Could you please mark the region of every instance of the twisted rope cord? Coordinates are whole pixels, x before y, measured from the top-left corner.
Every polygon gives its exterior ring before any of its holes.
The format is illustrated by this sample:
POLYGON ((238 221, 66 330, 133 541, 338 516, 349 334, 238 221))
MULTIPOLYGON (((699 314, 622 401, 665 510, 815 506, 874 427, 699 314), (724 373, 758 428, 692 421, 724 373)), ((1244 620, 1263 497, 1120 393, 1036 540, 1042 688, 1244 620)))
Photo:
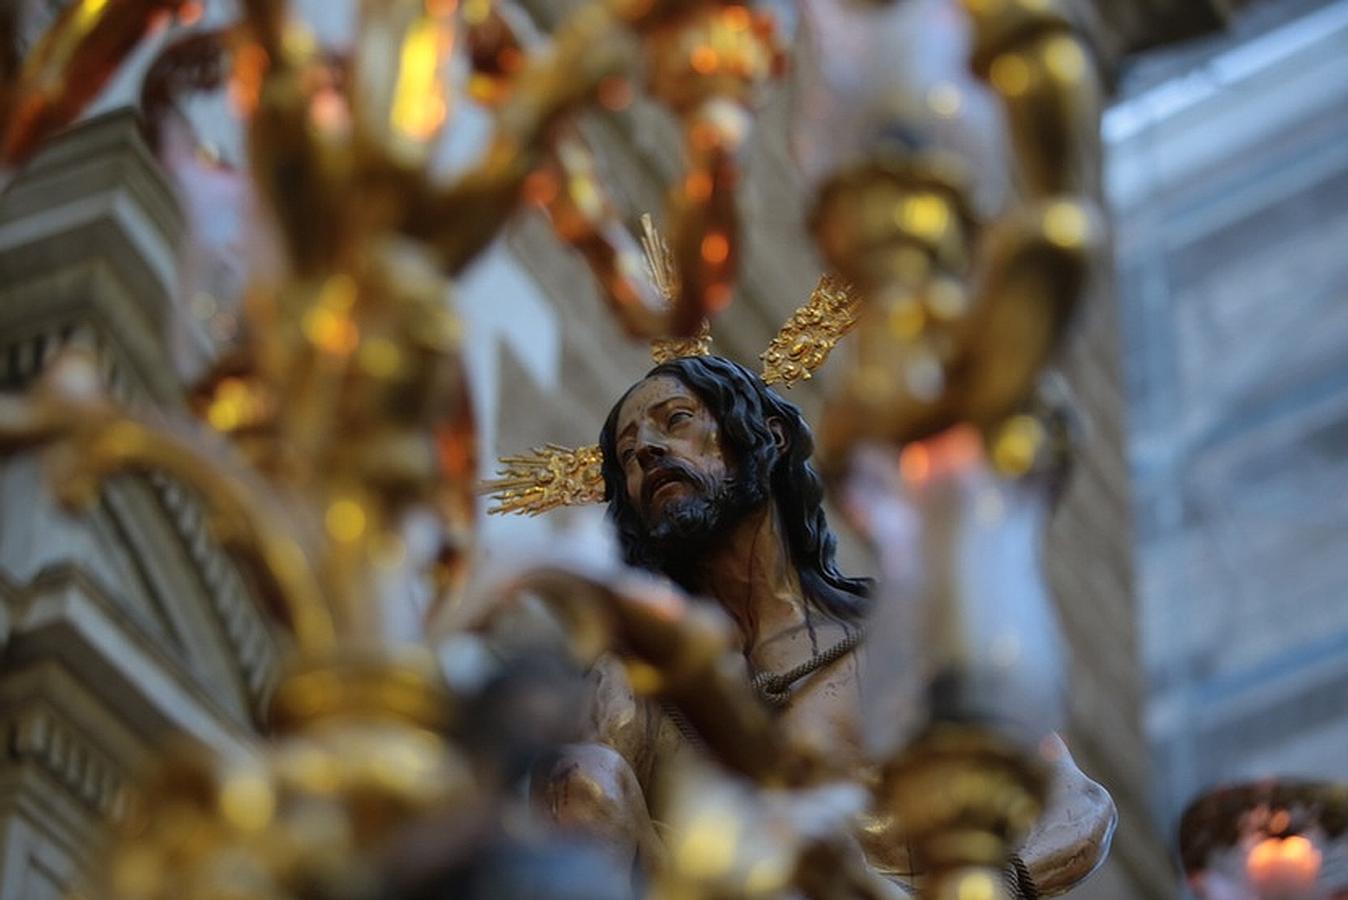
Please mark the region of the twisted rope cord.
POLYGON ((789 704, 791 697, 791 689, 801 679, 839 660, 855 649, 862 641, 863 633, 859 631, 850 634, 836 644, 784 673, 760 672, 753 677, 752 686, 770 708, 779 709, 789 704))
POLYGON ((1004 871, 1006 883, 1014 900, 1040 900, 1041 895, 1036 886, 1026 864, 1019 854, 1013 854, 1008 865, 1004 871))

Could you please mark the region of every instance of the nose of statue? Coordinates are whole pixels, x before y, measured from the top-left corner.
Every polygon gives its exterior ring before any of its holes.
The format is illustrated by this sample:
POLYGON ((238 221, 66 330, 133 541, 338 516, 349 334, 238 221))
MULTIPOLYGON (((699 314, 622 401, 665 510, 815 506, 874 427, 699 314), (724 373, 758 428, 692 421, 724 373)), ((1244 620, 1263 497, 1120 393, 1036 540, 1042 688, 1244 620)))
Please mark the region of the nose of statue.
POLYGON ((667 450, 664 445, 657 442, 641 440, 635 450, 638 461, 644 470, 651 468, 666 456, 667 450))

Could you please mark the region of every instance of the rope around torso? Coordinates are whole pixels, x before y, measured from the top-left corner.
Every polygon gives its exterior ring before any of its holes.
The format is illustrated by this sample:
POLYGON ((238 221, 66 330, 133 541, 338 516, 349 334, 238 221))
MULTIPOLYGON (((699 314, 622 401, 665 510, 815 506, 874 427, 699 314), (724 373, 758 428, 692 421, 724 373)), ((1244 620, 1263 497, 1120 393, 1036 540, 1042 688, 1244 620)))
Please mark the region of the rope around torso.
POLYGON ((840 641, 822 652, 816 653, 808 660, 783 673, 760 672, 753 676, 751 684, 767 706, 774 709, 781 709, 788 705, 791 699, 791 690, 796 683, 807 676, 841 659, 860 645, 864 632, 856 631, 849 634, 840 641))

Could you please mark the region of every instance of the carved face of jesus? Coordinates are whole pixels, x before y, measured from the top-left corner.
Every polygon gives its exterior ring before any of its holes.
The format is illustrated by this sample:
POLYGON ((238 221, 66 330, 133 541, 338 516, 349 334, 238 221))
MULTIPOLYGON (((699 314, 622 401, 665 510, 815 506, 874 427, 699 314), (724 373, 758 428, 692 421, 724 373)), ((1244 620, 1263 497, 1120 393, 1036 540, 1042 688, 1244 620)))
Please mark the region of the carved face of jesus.
POLYGON ((668 375, 658 375, 644 380, 629 393, 618 413, 615 451, 624 476, 628 499, 653 539, 690 537, 708 532, 717 524, 734 477, 734 465, 726 459, 719 422, 698 395, 676 378, 668 375))

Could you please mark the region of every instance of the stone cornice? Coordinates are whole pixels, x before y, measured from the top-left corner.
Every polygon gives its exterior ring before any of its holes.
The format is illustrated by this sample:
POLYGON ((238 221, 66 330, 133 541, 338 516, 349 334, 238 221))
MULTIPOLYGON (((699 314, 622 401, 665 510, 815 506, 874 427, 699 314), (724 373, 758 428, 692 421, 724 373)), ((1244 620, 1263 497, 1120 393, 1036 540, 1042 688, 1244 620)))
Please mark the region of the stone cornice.
POLYGON ((43 699, 8 709, 0 720, 0 739, 11 763, 33 764, 48 774, 72 797, 100 818, 108 819, 118 817, 124 809, 127 772, 48 700, 43 699))
POLYGON ((259 717, 269 697, 279 663, 277 643, 267 620, 260 611, 236 565, 210 534, 199 501, 178 483, 166 476, 155 474, 148 479, 179 535, 216 614, 252 703, 254 714, 259 717))
POLYGON ((50 660, 59 662, 135 732, 149 736, 181 732, 224 752, 246 748, 251 740, 249 730, 185 675, 179 663, 135 626, 89 575, 73 564, 45 569, 27 585, 2 591, 13 615, 12 633, 4 657, 7 670, 50 660))
POLYGON ((157 402, 174 402, 181 392, 167 352, 164 332, 177 286, 177 241, 185 225, 166 179, 145 146, 135 113, 117 112, 85 122, 62 135, 19 172, 0 197, 0 335, 13 335, 63 317, 93 322, 123 352, 136 382, 157 402))

